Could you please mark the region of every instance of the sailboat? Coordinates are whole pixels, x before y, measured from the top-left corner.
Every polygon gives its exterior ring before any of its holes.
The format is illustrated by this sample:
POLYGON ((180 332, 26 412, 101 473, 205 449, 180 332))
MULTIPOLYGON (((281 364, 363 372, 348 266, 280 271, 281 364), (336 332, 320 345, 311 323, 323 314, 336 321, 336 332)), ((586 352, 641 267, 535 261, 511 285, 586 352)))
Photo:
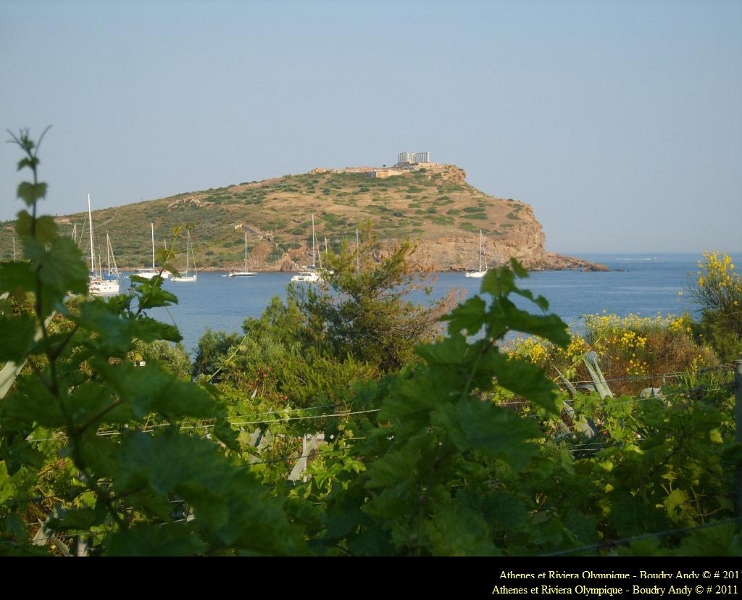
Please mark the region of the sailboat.
POLYGON ((167 270, 161 270, 156 269, 155 262, 155 249, 154 226, 152 222, 151 224, 152 257, 152 265, 151 269, 140 269, 135 272, 134 275, 147 279, 151 279, 158 275, 165 279, 169 278, 170 274, 167 270))
POLYGON ((104 279, 109 281, 114 280, 119 281, 120 275, 118 268, 116 264, 115 257, 110 239, 109 233, 106 231, 107 259, 105 272, 101 269, 101 277, 104 279))
POLYGON ((187 236, 186 255, 186 266, 185 271, 178 275, 174 275, 170 277, 170 280, 174 282, 193 282, 197 281, 197 271, 195 263, 195 259, 193 254, 192 243, 189 229, 186 229, 187 236), (189 272, 189 268, 192 262, 193 266, 193 273, 189 272))
POLYGON ((486 274, 487 270, 486 256, 485 255, 482 234, 480 229, 479 236, 479 266, 478 270, 465 271, 465 277, 478 278, 482 278, 486 274))
POLYGON ((249 271, 248 266, 248 252, 247 237, 247 233, 245 230, 244 235, 244 271, 231 270, 227 275, 229 277, 252 277, 258 274, 255 272, 249 271))
MULTIPOLYGON (((297 273, 291 277, 291 281, 293 282, 316 283, 322 281, 315 262, 316 252, 316 238, 314 221, 314 217, 312 213, 312 264, 297 273)), ((319 260, 321 269, 321 254, 319 260)))
POLYGON ((97 268, 94 252, 94 239, 90 198, 88 193, 88 207, 90 238, 90 263, 89 286, 89 294, 95 296, 106 296, 119 294, 120 290, 120 277, 117 269, 109 236, 106 233, 108 263, 106 273, 104 274, 101 261, 99 259, 97 268))

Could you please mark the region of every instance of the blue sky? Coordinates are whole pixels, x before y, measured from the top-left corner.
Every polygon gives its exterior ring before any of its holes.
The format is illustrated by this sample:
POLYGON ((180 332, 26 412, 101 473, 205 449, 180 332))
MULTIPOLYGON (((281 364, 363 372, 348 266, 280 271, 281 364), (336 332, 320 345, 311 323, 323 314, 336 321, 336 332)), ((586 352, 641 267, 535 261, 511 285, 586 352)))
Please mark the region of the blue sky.
MULTIPOLYGON (((89 192, 94 210, 327 167, 393 165, 399 152, 429 151, 431 161, 463 167, 469 184, 490 195, 528 202, 545 231, 547 251, 573 255, 604 252, 742 252, 742 3, 738 0, 568 0, 290 1, 139 1, 0 0, 0 125, 6 140, 25 127, 36 137, 51 124, 40 148, 40 178, 50 184, 42 209, 47 215, 86 211, 89 192)), ((15 190, 29 171, 15 171, 20 155, 15 144, 0 143, 0 220, 11 220, 22 207, 15 190)))

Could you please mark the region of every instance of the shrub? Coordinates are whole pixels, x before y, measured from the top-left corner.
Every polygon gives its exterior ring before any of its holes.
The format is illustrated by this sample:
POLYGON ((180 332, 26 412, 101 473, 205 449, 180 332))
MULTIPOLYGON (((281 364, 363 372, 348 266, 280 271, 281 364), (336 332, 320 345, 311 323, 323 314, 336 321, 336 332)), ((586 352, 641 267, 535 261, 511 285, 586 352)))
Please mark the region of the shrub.
POLYGON ((701 320, 694 328, 694 334, 699 341, 707 343, 715 349, 722 361, 731 362, 742 357, 742 279, 728 255, 717 252, 705 252, 699 266, 696 282, 687 288, 689 295, 701 307, 701 320))
POLYGON ((592 314, 585 317, 586 328, 584 335, 575 335, 566 349, 551 346, 535 338, 514 340, 509 345, 511 351, 542 367, 555 378, 561 374, 577 384, 591 382, 591 378, 583 359, 591 352, 598 360, 602 371, 613 393, 635 395, 647 387, 657 387, 685 370, 717 366, 719 361, 712 348, 695 342, 692 333, 692 322, 689 315, 650 318, 631 315, 624 317, 605 314, 592 314))

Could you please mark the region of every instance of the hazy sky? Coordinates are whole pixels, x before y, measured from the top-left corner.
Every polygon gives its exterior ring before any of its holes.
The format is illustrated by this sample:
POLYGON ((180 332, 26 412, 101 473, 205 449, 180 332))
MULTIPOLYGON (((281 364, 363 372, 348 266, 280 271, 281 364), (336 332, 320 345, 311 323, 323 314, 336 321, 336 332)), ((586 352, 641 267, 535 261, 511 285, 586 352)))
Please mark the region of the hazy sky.
MULTIPOLYGON (((132 1, 0 0, 0 123, 5 139, 27 127, 34 138, 51 125, 40 147, 40 178, 50 184, 44 214, 67 214, 86 210, 89 192, 94 210, 327 167, 391 165, 401 151, 428 151, 432 162, 454 164, 466 170, 468 183, 490 195, 530 203, 546 235, 546 250, 571 255, 602 252, 742 252, 742 0, 551 0, 245 1, 132 1)), ((21 156, 16 145, 0 143, 0 220, 11 220, 22 207, 15 190, 29 172, 15 170, 21 156)))

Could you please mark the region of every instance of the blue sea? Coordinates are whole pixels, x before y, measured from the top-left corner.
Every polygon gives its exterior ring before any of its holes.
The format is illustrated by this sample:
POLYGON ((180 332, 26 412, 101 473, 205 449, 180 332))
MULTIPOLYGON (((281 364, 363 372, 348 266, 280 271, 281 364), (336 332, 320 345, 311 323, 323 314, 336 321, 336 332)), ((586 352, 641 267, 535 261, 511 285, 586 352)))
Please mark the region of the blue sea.
MULTIPOLYGON (((559 315, 576 334, 582 331, 585 315, 606 313, 623 317, 633 315, 644 317, 678 315, 688 312, 694 317, 698 316, 699 308, 685 292, 696 280, 702 255, 696 254, 585 254, 578 258, 607 265, 610 270, 606 272, 558 271, 531 272, 528 277, 517 281, 519 287, 545 297, 549 304, 549 312, 559 315)), ((259 317, 274 295, 284 300, 292 273, 263 273, 247 278, 230 278, 218 273, 198 273, 198 281, 194 283, 178 283, 165 280, 164 287, 178 296, 178 305, 156 309, 149 314, 156 319, 175 324, 181 332, 186 349, 193 358, 200 337, 208 330, 242 334, 242 322, 248 317, 259 317)), ((464 277, 463 273, 438 273, 430 297, 416 291, 408 298, 415 302, 425 303, 441 297, 450 290, 457 289, 468 298, 480 291, 481 280, 464 277)), ((518 305, 534 313, 538 312, 537 306, 518 301, 518 305)), ((732 255, 735 264, 742 264, 741 257, 732 255)))

